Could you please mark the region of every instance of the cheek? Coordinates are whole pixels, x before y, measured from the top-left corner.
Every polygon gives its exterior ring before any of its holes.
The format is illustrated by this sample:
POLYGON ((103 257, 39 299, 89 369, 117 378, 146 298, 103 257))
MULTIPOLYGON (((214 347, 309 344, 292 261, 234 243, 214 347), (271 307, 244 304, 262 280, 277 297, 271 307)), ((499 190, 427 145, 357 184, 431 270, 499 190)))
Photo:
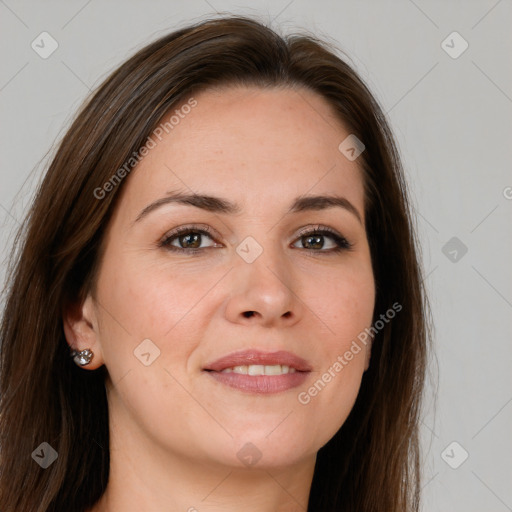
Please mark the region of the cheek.
POLYGON ((134 338, 154 337, 161 340, 182 321, 205 297, 209 290, 219 279, 216 271, 200 272, 183 272, 179 265, 172 268, 167 265, 136 265, 125 264, 106 270, 103 280, 103 287, 100 293, 116 313, 115 318, 130 334, 134 338))
POLYGON ((185 272, 178 268, 173 269, 166 265, 141 265, 136 269, 131 265, 119 263, 115 266, 105 265, 98 294, 102 299, 101 344, 112 385, 111 401, 114 405, 119 400, 132 414, 145 424, 145 429, 152 430, 157 419, 162 425, 161 436, 185 443, 186 436, 183 432, 182 424, 201 424, 209 419, 201 416, 202 409, 196 407, 181 385, 187 383, 187 364, 191 354, 197 347, 209 318, 204 308, 208 305, 208 294, 225 272, 185 272), (149 353, 149 365, 144 364, 144 353, 149 353))
POLYGON ((119 258, 116 265, 107 264, 103 267, 98 294, 102 299, 101 310, 101 341, 106 363, 113 380, 121 377, 129 368, 137 368, 140 363, 134 356, 144 340, 151 340, 160 352, 157 361, 159 365, 170 365, 174 367, 185 365, 188 357, 194 349, 200 334, 206 329, 211 313, 204 311, 211 300, 211 291, 222 277, 225 272, 218 268, 202 272, 183 268, 179 265, 132 264, 119 258))
POLYGON ((322 332, 315 347, 319 363, 317 369, 308 386, 300 390, 298 401, 315 416, 323 418, 324 424, 323 434, 327 441, 345 421, 353 406, 358 394, 365 365, 367 347, 358 337, 372 324, 375 296, 373 275, 368 265, 357 270, 343 271, 324 279, 316 278, 316 287, 309 283, 308 305, 320 320, 317 325, 323 324, 322 332))
POLYGON ((305 282, 302 293, 308 305, 323 325, 327 344, 333 349, 340 350, 363 330, 371 324, 375 301, 375 287, 371 266, 365 265, 360 267, 351 267, 343 268, 338 272, 334 272, 315 277, 305 282))

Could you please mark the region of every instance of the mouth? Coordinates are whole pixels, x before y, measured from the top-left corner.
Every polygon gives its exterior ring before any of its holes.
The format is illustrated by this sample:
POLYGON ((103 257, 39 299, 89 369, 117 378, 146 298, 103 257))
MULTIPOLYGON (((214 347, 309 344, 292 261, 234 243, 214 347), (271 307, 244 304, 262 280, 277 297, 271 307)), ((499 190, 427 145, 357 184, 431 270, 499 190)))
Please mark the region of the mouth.
POLYGON ((265 394, 285 391, 300 385, 305 381, 312 369, 308 362, 290 352, 282 351, 268 353, 255 350, 247 350, 232 353, 206 365, 202 370, 221 384, 249 393, 265 394))

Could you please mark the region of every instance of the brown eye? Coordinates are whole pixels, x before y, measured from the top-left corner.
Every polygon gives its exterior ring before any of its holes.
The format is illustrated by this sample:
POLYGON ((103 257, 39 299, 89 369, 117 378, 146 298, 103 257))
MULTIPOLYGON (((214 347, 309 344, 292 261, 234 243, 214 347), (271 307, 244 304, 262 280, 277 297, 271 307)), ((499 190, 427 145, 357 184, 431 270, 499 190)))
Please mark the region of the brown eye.
POLYGON ((352 245, 342 236, 330 229, 324 228, 317 228, 301 234, 293 246, 297 248, 322 253, 332 253, 351 249, 352 245))
POLYGON ((172 251, 185 251, 189 250, 191 252, 197 251, 208 248, 218 246, 215 242, 212 237, 207 231, 200 229, 195 229, 185 228, 169 234, 165 239, 160 242, 160 246, 172 251))
POLYGON ((180 235, 178 238, 178 242, 181 248, 200 248, 202 235, 198 233, 192 233, 190 234, 180 235))
POLYGON ((324 240, 322 235, 309 235, 301 237, 301 241, 302 245, 305 249, 321 249, 324 245, 324 240))

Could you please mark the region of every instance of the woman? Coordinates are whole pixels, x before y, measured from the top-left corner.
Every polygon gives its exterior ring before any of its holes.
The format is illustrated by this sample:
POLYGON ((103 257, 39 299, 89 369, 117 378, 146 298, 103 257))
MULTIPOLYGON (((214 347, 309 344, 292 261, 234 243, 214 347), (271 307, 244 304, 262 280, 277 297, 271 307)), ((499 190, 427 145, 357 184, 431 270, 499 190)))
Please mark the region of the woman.
POLYGON ((63 139, 28 214, 11 271, 1 333, 1 439, 0 510, 21 512, 146 510, 347 511, 413 512, 419 509, 419 458, 418 425, 428 340, 427 309, 403 173, 393 139, 381 109, 359 77, 345 62, 312 37, 282 37, 251 19, 226 17, 173 32, 141 50, 112 74, 86 104, 63 139))

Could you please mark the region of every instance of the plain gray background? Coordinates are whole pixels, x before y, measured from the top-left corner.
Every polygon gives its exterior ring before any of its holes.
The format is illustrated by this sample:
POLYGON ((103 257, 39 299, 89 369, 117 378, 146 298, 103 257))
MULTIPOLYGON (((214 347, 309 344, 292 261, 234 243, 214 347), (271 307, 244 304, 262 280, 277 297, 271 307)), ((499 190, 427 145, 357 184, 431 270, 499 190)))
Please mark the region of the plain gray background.
MULTIPOLYGON (((423 510, 431 512, 512 512, 512 342, 512 296, 511 243, 512 177, 510 170, 512 137, 512 30, 512 6, 510 0, 462 1, 389 0, 383 1, 283 0, 254 2, 213 0, 175 1, 28 1, 0 0, 0 36, 2 43, 2 65, 0 71, 1 152, 0 211, 2 257, 6 257, 14 230, 26 211, 32 193, 45 168, 48 151, 65 130, 79 105, 92 89, 135 50, 167 32, 220 11, 252 15, 285 33, 303 28, 335 43, 349 55, 389 116, 403 156, 417 221, 435 326, 436 363, 432 366, 422 428, 424 453, 423 510), (46 31, 58 42, 58 49, 45 60, 30 46, 46 31), (437 386, 438 397, 434 407, 433 393, 437 386)), ((6 264, 0 268, 2 283, 6 264)))

